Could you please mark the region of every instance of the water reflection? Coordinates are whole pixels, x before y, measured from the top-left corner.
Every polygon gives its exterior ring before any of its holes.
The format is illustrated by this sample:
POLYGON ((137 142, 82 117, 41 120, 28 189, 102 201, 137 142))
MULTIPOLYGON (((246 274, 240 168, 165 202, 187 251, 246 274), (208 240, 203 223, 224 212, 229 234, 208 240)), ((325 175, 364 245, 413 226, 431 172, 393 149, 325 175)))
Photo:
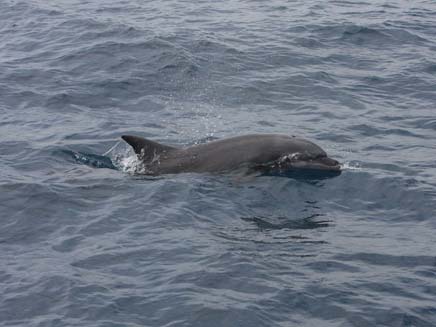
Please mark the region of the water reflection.
POLYGON ((259 229, 264 230, 276 230, 289 229, 293 230, 298 229, 313 229, 325 227, 329 227, 332 221, 328 220, 315 220, 315 219, 324 215, 321 214, 314 214, 302 219, 290 219, 286 217, 278 217, 274 218, 262 217, 242 217, 241 219, 245 221, 254 223, 259 229))
POLYGON ((102 155, 93 154, 68 150, 59 150, 59 154, 66 157, 68 161, 69 160, 73 159, 75 162, 96 168, 105 168, 112 169, 116 170, 117 168, 109 157, 102 155))

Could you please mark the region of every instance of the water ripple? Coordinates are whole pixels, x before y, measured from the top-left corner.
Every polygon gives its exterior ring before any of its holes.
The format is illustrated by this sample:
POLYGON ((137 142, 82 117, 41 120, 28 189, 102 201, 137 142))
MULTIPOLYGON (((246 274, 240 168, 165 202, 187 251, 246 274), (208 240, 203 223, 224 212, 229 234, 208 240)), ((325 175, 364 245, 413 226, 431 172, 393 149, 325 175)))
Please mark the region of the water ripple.
POLYGON ((434 299, 436 294, 434 245, 436 185, 435 150, 435 5, 429 1, 379 3, 375 1, 256 1, 190 2, 86 1, 4 0, 0 5, 0 200, 2 264, 0 268, 0 325, 15 326, 436 326, 434 299), (119 135, 138 134, 176 147, 197 144, 229 136, 255 132, 297 135, 313 140, 342 163, 343 173, 331 179, 292 173, 275 176, 185 174, 153 177, 138 176, 138 161, 119 135))

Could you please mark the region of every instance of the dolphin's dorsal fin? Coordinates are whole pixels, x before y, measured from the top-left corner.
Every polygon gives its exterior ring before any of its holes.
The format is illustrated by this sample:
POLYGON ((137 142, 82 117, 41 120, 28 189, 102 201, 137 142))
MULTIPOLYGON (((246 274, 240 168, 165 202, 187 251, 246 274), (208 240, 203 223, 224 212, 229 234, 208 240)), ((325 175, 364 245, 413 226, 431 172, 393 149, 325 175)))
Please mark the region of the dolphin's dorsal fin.
POLYGON ((151 160, 157 155, 171 151, 177 149, 177 148, 161 144, 141 137, 129 135, 121 135, 122 139, 128 143, 134 150, 137 155, 143 160, 151 160))

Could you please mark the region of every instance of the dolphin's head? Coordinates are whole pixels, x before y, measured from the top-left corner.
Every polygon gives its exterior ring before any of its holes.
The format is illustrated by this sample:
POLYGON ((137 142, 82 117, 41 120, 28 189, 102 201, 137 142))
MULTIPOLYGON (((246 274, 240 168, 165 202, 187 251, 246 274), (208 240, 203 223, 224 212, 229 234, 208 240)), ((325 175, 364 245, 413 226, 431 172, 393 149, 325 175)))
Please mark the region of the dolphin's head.
POLYGON ((302 169, 304 170, 332 172, 340 172, 341 168, 340 164, 337 160, 330 158, 324 150, 314 143, 304 139, 292 137, 281 141, 279 160, 275 160, 275 166, 282 170, 298 170, 302 169))
POLYGON ((341 170, 340 163, 336 160, 328 157, 324 150, 322 153, 299 152, 288 155, 283 156, 279 161, 279 165, 282 166, 293 169, 321 170, 322 171, 335 171, 337 172, 341 170))

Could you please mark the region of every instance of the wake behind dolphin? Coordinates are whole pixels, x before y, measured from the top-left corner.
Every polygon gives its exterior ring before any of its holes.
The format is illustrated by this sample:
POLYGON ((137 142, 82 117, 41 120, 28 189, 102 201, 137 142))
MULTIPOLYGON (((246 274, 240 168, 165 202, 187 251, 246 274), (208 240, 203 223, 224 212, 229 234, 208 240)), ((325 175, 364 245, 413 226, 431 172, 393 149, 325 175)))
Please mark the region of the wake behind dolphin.
POLYGON ((132 146, 139 159, 144 165, 144 174, 150 175, 171 174, 191 172, 198 173, 215 173, 232 171, 244 167, 265 172, 275 172, 282 173, 288 171, 319 171, 340 173, 340 166, 339 162, 328 157, 325 151, 312 142, 305 139, 278 134, 251 134, 218 140, 207 143, 184 148, 178 148, 162 144, 136 136, 123 135, 122 139, 132 146))

